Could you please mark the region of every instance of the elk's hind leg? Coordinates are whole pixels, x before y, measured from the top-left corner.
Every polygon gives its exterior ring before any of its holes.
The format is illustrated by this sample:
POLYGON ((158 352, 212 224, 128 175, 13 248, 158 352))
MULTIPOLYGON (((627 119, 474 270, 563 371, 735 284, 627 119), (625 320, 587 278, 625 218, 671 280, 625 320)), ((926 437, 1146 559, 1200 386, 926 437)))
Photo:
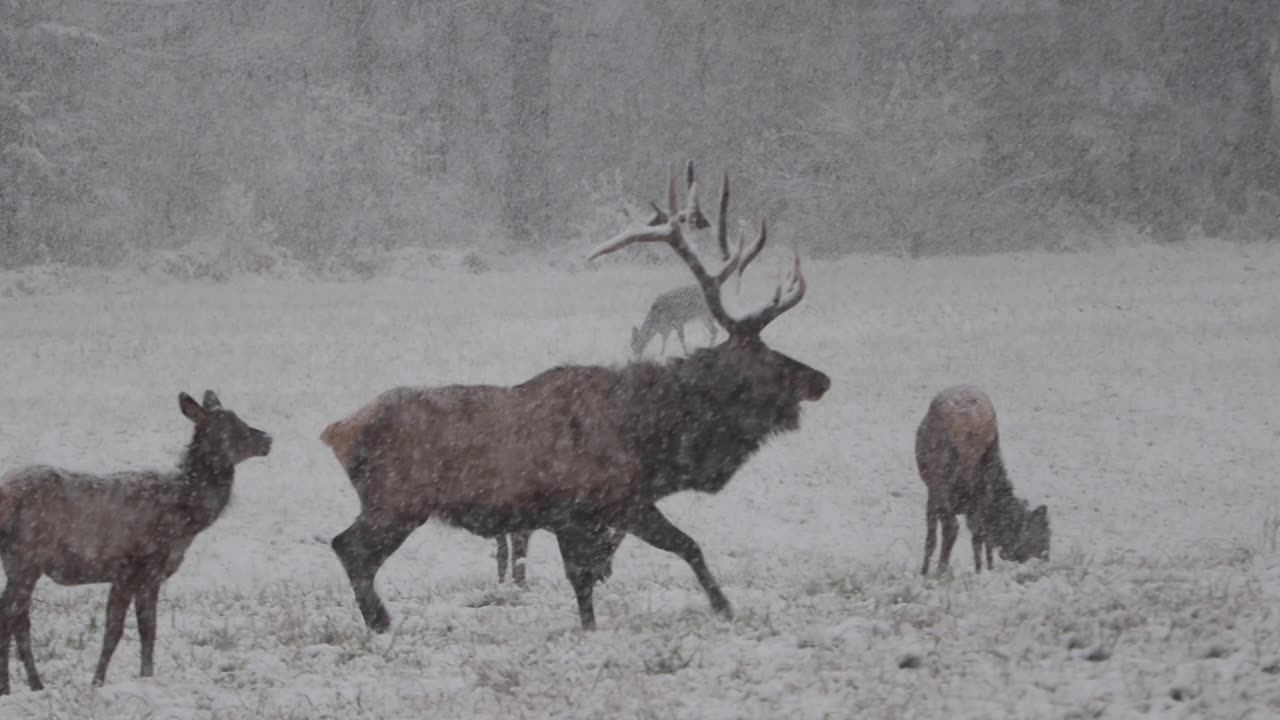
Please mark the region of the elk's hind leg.
POLYGON ((498 575, 498 583, 502 584, 505 579, 506 568, 508 561, 508 543, 506 534, 499 534, 496 538, 497 545, 496 556, 498 575))
POLYGON ((940 513, 940 520, 942 527, 942 546, 938 571, 939 575, 945 574, 949 568, 950 555, 958 535, 959 524, 954 514, 950 512, 940 513))
POLYGON ((713 609, 728 619, 732 617, 732 609, 706 564, 702 551, 694 540, 674 525, 653 504, 628 513, 620 521, 621 528, 653 546, 677 555, 686 561, 690 566, 707 596, 713 609))
POLYGON ((333 538, 331 544, 350 580, 362 616, 369 628, 378 633, 385 632, 390 626, 390 617, 374 586, 374 580, 379 569, 389 556, 395 552, 409 535, 427 519, 403 521, 381 526, 375 525, 363 512, 351 526, 333 538))
POLYGON ((937 527, 941 520, 937 511, 933 504, 929 503, 926 508, 926 523, 927 529, 925 543, 924 559, 922 569, 922 575, 927 577, 928 573, 931 557, 936 547, 937 539, 937 527))
POLYGON ((526 561, 529 543, 532 531, 522 531, 510 534, 511 546, 511 566, 512 578, 516 585, 522 588, 526 587, 526 561))
POLYGON ((9 660, 11 639, 24 666, 29 687, 35 692, 44 688, 37 671, 31 646, 30 625, 30 607, 33 590, 39 576, 32 577, 21 575, 11 565, 5 569, 8 574, 4 590, 0 594, 0 695, 9 694, 9 660))

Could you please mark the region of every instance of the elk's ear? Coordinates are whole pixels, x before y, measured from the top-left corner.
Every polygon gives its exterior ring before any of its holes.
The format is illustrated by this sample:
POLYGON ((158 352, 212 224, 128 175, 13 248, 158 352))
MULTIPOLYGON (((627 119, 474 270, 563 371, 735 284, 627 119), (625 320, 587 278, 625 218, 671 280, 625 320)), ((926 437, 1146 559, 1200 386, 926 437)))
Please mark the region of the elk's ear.
POLYGON ((218 410, 222 408, 220 401, 216 394, 211 390, 206 390, 206 391, 203 397, 203 406, 205 410, 210 411, 218 410))
POLYGON ((194 423, 199 423, 205 419, 206 413, 204 409, 190 396, 184 392, 179 393, 179 402, 181 413, 194 423))

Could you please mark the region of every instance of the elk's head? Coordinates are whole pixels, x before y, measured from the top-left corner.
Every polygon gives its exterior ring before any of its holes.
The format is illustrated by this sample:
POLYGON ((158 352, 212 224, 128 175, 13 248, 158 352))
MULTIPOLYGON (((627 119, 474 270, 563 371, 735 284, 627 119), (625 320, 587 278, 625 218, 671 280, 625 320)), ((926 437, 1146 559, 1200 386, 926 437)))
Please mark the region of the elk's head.
POLYGON ((193 447, 206 460, 218 466, 232 466, 250 458, 267 456, 271 448, 271 436, 264 431, 251 427, 230 410, 223 408, 216 394, 211 390, 206 390, 202 405, 185 393, 180 393, 179 402, 182 413, 195 424, 193 447))
POLYGON ((1046 505, 1041 504, 1030 512, 1024 512, 1019 519, 1013 543, 1000 549, 1002 559, 1019 562, 1025 562, 1031 559, 1049 559, 1051 533, 1046 505))
POLYGON ((780 315, 798 304, 806 292, 806 284, 797 254, 789 278, 779 285, 770 303, 740 319, 730 316, 722 303, 720 287, 735 271, 740 274, 760 252, 767 240, 767 224, 762 221, 758 239, 748 249, 741 238, 732 254, 727 240, 727 213, 730 188, 727 173, 723 179, 716 231, 723 264, 713 272, 707 270, 683 235, 682 224, 690 221, 696 226, 701 213, 697 204, 693 165, 688 163, 688 202, 684 210, 678 210, 675 171, 668 177, 668 212, 644 227, 628 230, 596 247, 589 256, 590 260, 637 242, 664 242, 672 248, 696 278, 712 315, 728 333, 729 339, 721 345, 695 353, 693 362, 705 362, 718 377, 721 390, 762 411, 758 420, 771 432, 794 429, 798 425, 800 402, 820 400, 832 383, 827 375, 768 347, 759 336, 764 328, 780 315))

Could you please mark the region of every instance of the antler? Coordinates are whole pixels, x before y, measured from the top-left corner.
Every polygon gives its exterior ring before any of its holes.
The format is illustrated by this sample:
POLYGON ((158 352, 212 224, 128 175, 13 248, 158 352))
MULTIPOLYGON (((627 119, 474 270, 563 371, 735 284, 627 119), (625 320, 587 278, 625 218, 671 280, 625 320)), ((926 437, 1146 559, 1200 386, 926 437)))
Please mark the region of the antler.
MULTIPOLYGON (((588 261, 638 242, 663 242, 670 245, 696 278, 712 315, 732 337, 757 335, 774 319, 797 304, 804 297, 806 286, 797 252, 789 279, 779 285, 771 303, 739 320, 731 317, 724 308, 720 294, 720 287, 735 271, 739 271, 760 253, 767 239, 767 225, 762 221, 760 236, 748 251, 740 237, 735 253, 729 255, 727 239, 727 215, 729 184, 727 172, 723 177, 717 236, 725 263, 715 274, 709 273, 685 239, 680 227, 681 214, 678 208, 674 166, 668 173, 668 222, 626 231, 598 245, 588 256, 588 261)), ((691 161, 688 165, 689 197, 683 218, 689 218, 696 209, 696 188, 691 161)))

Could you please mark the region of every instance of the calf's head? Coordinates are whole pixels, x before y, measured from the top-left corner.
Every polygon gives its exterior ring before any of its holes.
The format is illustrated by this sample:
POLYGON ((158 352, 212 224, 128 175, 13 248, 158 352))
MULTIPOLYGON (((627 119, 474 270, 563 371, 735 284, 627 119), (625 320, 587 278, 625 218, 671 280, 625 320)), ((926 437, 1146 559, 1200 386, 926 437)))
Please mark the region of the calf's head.
POLYGON ((253 457, 267 456, 271 448, 271 436, 263 431, 252 427, 239 418, 234 412, 222 406, 217 396, 211 389, 204 394, 203 403, 199 403, 185 393, 180 393, 179 402, 182 413, 195 424, 193 448, 205 461, 220 467, 229 467, 253 457))

